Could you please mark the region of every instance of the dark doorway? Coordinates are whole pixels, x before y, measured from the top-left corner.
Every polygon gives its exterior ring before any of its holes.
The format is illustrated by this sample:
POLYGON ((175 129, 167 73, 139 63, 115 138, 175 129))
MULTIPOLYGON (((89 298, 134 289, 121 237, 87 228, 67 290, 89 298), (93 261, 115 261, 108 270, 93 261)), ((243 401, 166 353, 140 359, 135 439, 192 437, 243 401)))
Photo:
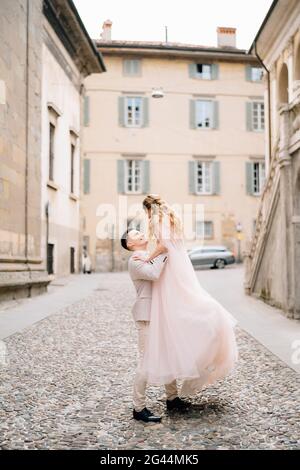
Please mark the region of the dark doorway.
POLYGON ((54 273, 54 244, 48 244, 47 247, 47 271, 49 275, 54 273))
POLYGON ((70 247, 70 273, 75 273, 75 249, 74 247, 70 247))

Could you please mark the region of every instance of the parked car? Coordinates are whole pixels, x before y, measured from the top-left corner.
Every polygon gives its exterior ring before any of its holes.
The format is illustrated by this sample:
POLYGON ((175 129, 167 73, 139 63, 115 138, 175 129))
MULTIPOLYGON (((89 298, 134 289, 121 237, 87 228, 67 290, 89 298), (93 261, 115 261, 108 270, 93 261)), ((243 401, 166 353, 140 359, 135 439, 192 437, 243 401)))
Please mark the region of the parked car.
POLYGON ((203 266, 208 266, 216 268, 224 268, 226 265, 235 263, 236 260, 234 254, 230 251, 224 246, 202 246, 200 247, 196 247, 188 250, 188 255, 194 267, 203 266))

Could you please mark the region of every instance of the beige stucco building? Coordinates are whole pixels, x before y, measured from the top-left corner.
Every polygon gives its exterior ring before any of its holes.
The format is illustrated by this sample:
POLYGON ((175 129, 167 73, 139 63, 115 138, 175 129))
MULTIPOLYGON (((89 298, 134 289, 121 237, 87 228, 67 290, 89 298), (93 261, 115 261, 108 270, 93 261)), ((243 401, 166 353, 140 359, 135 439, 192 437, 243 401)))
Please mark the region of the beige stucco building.
POLYGON ((42 55, 43 68, 42 81, 42 162, 41 173, 42 195, 42 208, 41 212, 42 224, 42 256, 45 267, 51 277, 65 275, 79 271, 80 265, 81 230, 80 223, 81 150, 81 132, 84 91, 83 78, 94 72, 98 72, 100 77, 105 70, 104 63, 87 33, 72 2, 58 1, 55 2, 44 2, 43 40, 42 55), (57 19, 57 11, 61 13, 57 19))
POLYGON ((267 302, 284 310, 288 317, 300 318, 300 113, 300 3, 296 0, 281 0, 273 2, 250 49, 251 54, 258 56, 264 65, 264 72, 266 120, 266 170, 267 177, 258 212, 256 230, 246 253, 246 269, 245 288, 247 293, 260 297, 267 302))
MULTIPOLYGON (((125 269, 127 254, 119 248, 118 227, 107 227, 110 233, 115 229, 116 240, 98 238, 97 230, 100 218, 99 204, 112 204, 118 209, 120 197, 126 197, 127 205, 139 203, 148 192, 161 194, 170 204, 204 204, 205 244, 224 244, 238 255, 239 236, 241 254, 244 249, 245 240, 252 235, 261 192, 264 182, 265 163, 264 120, 264 86, 261 80, 261 66, 255 57, 236 47, 236 30, 232 28, 218 28, 218 46, 214 47, 162 42, 117 41, 111 39, 111 21, 105 21, 101 38, 95 42, 107 65, 107 74, 92 74, 85 80, 86 94, 86 112, 83 138, 84 152, 83 236, 90 253, 94 270, 125 269), (153 92, 164 95, 160 98, 152 97, 153 92), (241 236, 236 231, 238 223, 242 230, 241 236)), ((188 245, 199 244, 199 239, 188 240, 188 245)), ((196 230, 203 230, 201 222, 196 230)))

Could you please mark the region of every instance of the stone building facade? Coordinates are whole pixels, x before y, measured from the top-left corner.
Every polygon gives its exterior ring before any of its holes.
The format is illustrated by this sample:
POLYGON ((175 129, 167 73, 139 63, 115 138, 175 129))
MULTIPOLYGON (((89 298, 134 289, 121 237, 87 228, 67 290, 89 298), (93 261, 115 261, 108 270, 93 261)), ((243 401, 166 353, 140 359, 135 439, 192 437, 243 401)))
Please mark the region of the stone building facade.
POLYGON ((41 117, 42 40, 42 24, 43 16, 41 0, 21 0, 11 1, 5 0, 0 2, 0 73, 1 91, 0 114, 0 280, 0 298, 31 294, 44 290, 49 281, 41 257, 41 131, 40 127, 41 117))
POLYGON ((274 1, 250 49, 251 53, 259 58, 264 67, 265 99, 265 106, 267 110, 266 133, 266 158, 267 177, 258 212, 255 232, 245 252, 246 266, 245 289, 247 293, 261 298, 268 303, 283 309, 287 316, 293 318, 300 318, 300 3, 296 0, 274 1))

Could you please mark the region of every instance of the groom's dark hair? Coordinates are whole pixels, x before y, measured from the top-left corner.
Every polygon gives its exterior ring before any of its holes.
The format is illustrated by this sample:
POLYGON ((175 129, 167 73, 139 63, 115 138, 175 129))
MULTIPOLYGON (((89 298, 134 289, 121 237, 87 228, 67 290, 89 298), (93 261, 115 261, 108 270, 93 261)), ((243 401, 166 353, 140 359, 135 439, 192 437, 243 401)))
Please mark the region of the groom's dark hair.
POLYGON ((129 231, 133 230, 131 229, 127 229, 123 234, 120 241, 121 241, 121 246, 125 249, 129 251, 131 251, 129 247, 127 245, 127 238, 129 231))

